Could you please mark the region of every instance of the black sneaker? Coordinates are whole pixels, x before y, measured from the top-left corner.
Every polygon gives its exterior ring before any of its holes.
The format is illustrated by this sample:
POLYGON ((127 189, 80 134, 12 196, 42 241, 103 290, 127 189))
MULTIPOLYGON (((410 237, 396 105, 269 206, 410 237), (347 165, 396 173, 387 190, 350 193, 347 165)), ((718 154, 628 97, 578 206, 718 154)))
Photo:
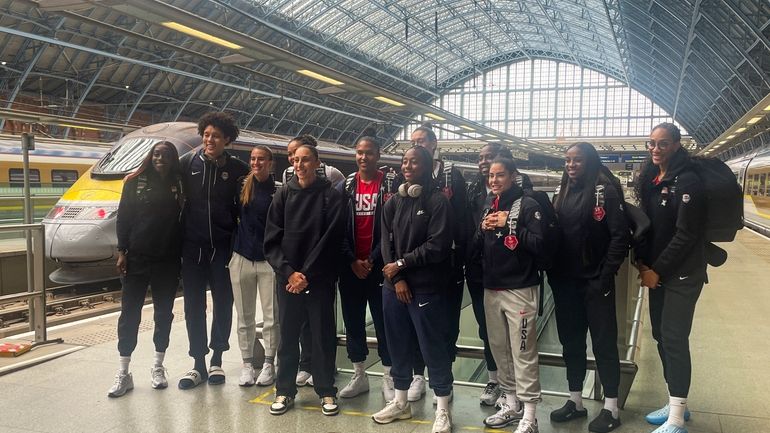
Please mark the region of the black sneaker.
POLYGON ((595 419, 590 422, 588 429, 591 432, 602 433, 606 433, 610 432, 614 430, 622 424, 619 418, 613 418, 611 411, 606 409, 602 409, 599 414, 595 419))
POLYGON ((587 409, 577 410, 576 405, 572 400, 567 400, 567 401, 562 408, 555 410, 551 412, 550 417, 551 421, 556 422, 564 422, 569 421, 580 418, 587 417, 587 409))

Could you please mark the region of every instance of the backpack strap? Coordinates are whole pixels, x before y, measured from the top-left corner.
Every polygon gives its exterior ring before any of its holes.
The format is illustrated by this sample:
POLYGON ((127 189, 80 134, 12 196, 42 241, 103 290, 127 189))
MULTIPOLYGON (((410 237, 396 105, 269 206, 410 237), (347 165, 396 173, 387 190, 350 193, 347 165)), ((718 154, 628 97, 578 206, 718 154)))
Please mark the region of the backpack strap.
POLYGON ((147 186, 148 181, 147 176, 144 172, 137 177, 136 193, 136 197, 139 198, 145 190, 147 186))
POLYGON ((344 188, 345 190, 351 197, 354 196, 356 184, 355 180, 356 172, 353 172, 346 177, 345 182, 344 188))
POLYGON ((597 184, 596 186, 595 184, 595 206, 598 207, 604 208, 605 202, 605 186, 601 184, 597 184))
POLYGON ((445 187, 451 190, 452 188, 452 172, 454 167, 453 163, 449 162, 450 163, 443 163, 443 171, 445 183, 445 187))
POLYGON ((517 221, 521 210, 521 204, 523 196, 513 202, 509 211, 507 220, 506 224, 508 225, 509 231, 509 235, 515 234, 516 229, 517 225, 517 221))
POLYGON ((196 153, 195 151, 188 151, 180 160, 180 164, 182 168, 182 173, 187 174, 191 168, 193 158, 196 153))

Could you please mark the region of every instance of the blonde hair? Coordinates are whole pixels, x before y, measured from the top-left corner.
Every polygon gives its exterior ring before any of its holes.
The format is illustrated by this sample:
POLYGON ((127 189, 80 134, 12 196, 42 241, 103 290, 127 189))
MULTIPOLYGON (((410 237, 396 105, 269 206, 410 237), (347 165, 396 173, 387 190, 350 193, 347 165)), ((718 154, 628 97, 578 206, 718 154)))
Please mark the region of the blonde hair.
MULTIPOLYGON (((254 173, 250 173, 246 178, 240 196, 240 201, 242 205, 248 205, 251 200, 252 191, 254 182, 256 177, 254 173)), ((260 150, 265 152, 268 156, 270 161, 274 160, 273 159, 273 154, 271 150, 266 146, 262 145, 258 145, 253 148, 252 152, 255 150, 260 150)))

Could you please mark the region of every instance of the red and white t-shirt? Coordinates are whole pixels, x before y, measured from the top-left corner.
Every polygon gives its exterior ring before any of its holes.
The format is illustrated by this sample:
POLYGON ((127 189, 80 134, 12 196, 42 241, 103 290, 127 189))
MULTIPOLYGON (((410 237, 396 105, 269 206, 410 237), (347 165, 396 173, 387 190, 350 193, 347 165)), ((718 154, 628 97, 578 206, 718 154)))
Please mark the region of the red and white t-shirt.
POLYGON ((355 177, 356 181, 355 212, 355 254, 357 259, 364 260, 368 259, 372 249, 373 235, 376 209, 380 187, 384 174, 378 170, 375 178, 373 181, 366 183, 361 180, 357 173, 355 177))

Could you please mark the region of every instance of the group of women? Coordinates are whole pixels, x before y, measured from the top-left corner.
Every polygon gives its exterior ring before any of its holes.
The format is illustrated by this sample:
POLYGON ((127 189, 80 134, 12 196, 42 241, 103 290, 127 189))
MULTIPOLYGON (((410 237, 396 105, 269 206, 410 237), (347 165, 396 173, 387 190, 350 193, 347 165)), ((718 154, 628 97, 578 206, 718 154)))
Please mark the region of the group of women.
MULTIPOLYGON (((244 363, 239 385, 277 385, 270 413, 278 416, 292 408, 297 391, 301 336, 305 327, 311 335, 302 339, 302 350, 312 354, 310 373, 324 416, 340 413, 334 381, 336 344, 334 312, 337 279, 346 327, 348 356, 354 365, 354 374, 339 396, 352 397, 370 390, 364 364, 367 355, 365 317, 367 303, 372 313, 384 373, 382 390, 387 404, 371 418, 381 424, 411 418, 410 395, 420 363, 427 365, 437 408, 432 432, 451 432, 453 337, 452 310, 457 224, 470 227, 466 269, 482 338, 491 379, 480 401, 500 408, 483 423, 496 429, 515 424, 515 433, 537 433, 536 404, 541 400, 536 333, 542 264, 548 249, 544 239, 547 230, 560 230, 561 245, 547 274, 555 298, 557 326, 567 368, 570 399, 550 415, 551 422, 566 422, 588 416, 581 397, 586 371, 586 336, 590 330, 599 376, 605 391, 605 406, 588 426, 590 432, 609 432, 621 426, 618 406, 619 366, 614 280, 630 244, 622 185, 602 164, 593 145, 578 142, 566 149, 564 174, 552 205, 560 225, 547 225, 546 213, 554 211, 537 199, 503 147, 489 144, 480 153, 478 182, 470 186, 467 199, 468 221, 459 224, 434 159, 435 135, 418 133, 414 145, 403 154, 400 176, 378 170, 379 143, 370 133, 356 142, 357 171, 335 186, 325 175, 316 147, 299 137, 292 141, 292 175, 278 188, 270 173, 273 154, 264 146, 251 151, 251 172, 242 179, 233 204, 238 222, 228 269, 238 318, 238 341, 244 363), (265 361, 258 376, 252 362, 255 340, 255 311, 258 297, 263 309, 265 361)), ((649 422, 661 425, 655 433, 684 433, 690 372, 688 338, 696 301, 705 280, 702 208, 705 199, 674 124, 660 124, 653 129, 648 146, 652 159, 643 169, 636 189, 640 204, 653 223, 645 240, 635 247, 635 258, 644 285, 650 288, 650 316, 670 393, 669 404, 647 416, 649 422)), ((135 347, 142 302, 148 284, 152 286, 155 309, 155 364, 152 370, 152 387, 168 386, 162 357, 168 344, 173 298, 178 281, 180 248, 186 242, 184 193, 186 170, 171 143, 157 143, 125 184, 118 216, 119 268, 125 285, 119 328, 120 369, 109 395, 117 397, 134 387, 128 363, 135 347)), ((198 352, 192 353, 196 366, 179 382, 179 388, 190 389, 207 377, 210 385, 225 382, 220 362, 223 345, 216 346, 208 374, 198 352)), ((211 265, 218 251, 199 251, 211 265)), ((222 329, 212 330, 212 339, 223 339, 222 329)), ((237 133, 224 134, 229 144, 237 133)), ((208 128, 201 120, 201 136, 208 128)))

